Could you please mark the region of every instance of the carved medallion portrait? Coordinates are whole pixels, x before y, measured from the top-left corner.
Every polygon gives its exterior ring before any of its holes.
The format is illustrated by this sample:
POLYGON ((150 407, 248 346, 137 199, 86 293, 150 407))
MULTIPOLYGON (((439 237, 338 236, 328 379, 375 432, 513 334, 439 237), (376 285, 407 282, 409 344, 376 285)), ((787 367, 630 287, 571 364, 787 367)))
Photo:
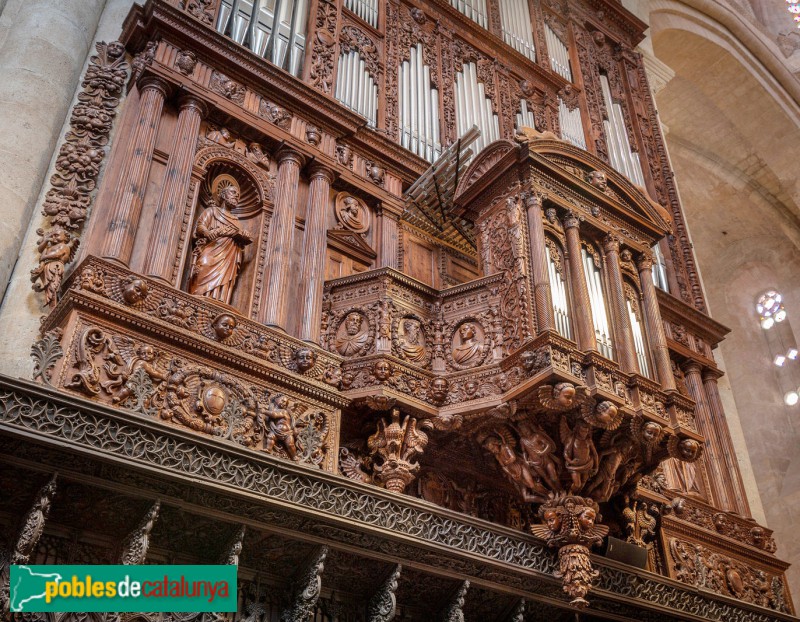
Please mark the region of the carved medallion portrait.
POLYGON ((343 319, 340 323, 334 339, 334 348, 341 356, 358 356, 365 353, 371 342, 371 338, 368 321, 364 314, 358 311, 350 311, 343 319))
POLYGON ((456 368, 461 369, 474 367, 482 363, 488 350, 486 343, 485 333, 483 328, 479 323, 471 321, 465 321, 458 326, 453 334, 451 342, 451 354, 453 363, 456 368))
POLYGON ((337 221, 341 227, 357 233, 365 233, 369 230, 370 224, 370 213, 368 207, 359 199, 345 192, 342 192, 337 195, 335 202, 335 210, 337 221))
POLYGON ((397 323, 395 329, 395 354, 400 358, 421 365, 425 363, 427 359, 427 352, 425 346, 425 336, 420 321, 413 317, 403 317, 397 323))

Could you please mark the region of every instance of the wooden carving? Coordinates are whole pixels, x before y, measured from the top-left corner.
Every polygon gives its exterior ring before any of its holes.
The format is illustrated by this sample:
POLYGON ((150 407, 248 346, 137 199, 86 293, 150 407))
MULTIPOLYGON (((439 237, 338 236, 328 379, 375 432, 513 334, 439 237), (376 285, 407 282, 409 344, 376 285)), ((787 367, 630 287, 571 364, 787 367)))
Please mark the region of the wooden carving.
POLYGON ((190 273, 189 292, 196 295, 205 296, 226 304, 230 302, 242 262, 244 246, 252 243, 252 239, 242 228, 237 217, 232 211, 238 206, 239 192, 237 181, 228 175, 220 175, 212 184, 215 196, 211 199, 201 215, 194 232, 195 244, 192 255, 192 264, 190 273))
POLYGON ((387 423, 383 418, 378 421, 378 431, 368 439, 367 443, 374 469, 374 479, 388 490, 401 493, 415 478, 420 468, 416 460, 424 451, 428 443, 428 437, 424 430, 430 430, 432 426, 428 421, 419 422, 414 418, 407 416, 400 423, 400 411, 394 408, 391 415, 391 422, 387 423))
POLYGON ((109 43, 101 42, 96 44, 97 55, 92 56, 82 82, 82 88, 70 118, 70 129, 56 159, 56 172, 50 180, 51 186, 46 195, 42 212, 50 224, 37 231, 40 237, 37 246, 40 256, 39 265, 30 273, 34 291, 45 293, 45 305, 54 306, 66 265, 74 259, 82 229, 105 155, 105 150, 129 67, 125 59, 125 48, 119 41, 109 43))
POLYGON ((599 572, 593 569, 589 556, 590 548, 601 543, 609 528, 604 525, 595 524, 601 519, 598 506, 593 500, 577 496, 568 495, 557 497, 544 503, 539 510, 539 516, 544 520, 545 525, 531 525, 531 531, 535 536, 545 539, 549 547, 558 548, 559 558, 559 569, 556 573, 557 577, 562 579, 564 591, 572 598, 571 605, 578 607, 586 607, 589 603, 585 598, 599 572))

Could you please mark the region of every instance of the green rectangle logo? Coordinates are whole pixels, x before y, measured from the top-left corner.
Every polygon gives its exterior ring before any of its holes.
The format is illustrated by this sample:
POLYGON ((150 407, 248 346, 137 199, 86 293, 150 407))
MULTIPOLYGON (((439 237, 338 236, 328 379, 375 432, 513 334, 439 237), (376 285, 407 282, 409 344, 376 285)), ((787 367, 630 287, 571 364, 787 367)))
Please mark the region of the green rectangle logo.
POLYGON ((237 608, 237 566, 233 565, 12 565, 10 569, 10 611, 15 612, 205 612, 235 612, 237 608))

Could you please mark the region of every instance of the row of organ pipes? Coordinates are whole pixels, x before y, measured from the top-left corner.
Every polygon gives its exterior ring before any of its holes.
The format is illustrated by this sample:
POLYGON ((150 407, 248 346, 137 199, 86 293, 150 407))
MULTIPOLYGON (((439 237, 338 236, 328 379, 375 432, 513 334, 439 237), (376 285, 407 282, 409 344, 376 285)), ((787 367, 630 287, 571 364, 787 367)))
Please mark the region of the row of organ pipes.
POLYGON ((544 27, 546 44, 549 52, 551 65, 553 70, 570 82, 573 81, 569 57, 569 51, 566 44, 560 39, 550 25, 545 23, 544 27))
POLYGON ((568 299, 565 280, 559 272, 549 252, 547 252, 548 273, 550 282, 552 303, 554 312, 555 328, 557 332, 568 339, 572 339, 572 334, 570 325, 568 299))
POLYGON ((604 74, 600 74, 601 86, 608 119, 604 120, 604 126, 608 148, 610 164, 619 172, 626 176, 634 183, 643 186, 644 181, 638 153, 632 151, 629 141, 621 105, 613 100, 611 93, 608 77, 604 74))
POLYGON ((378 0, 345 0, 344 5, 345 7, 374 28, 378 28, 378 0))
POLYGON ((643 376, 650 376, 648 360, 647 359, 647 352, 644 340, 644 334, 640 320, 637 317, 637 313, 634 309, 632 301, 628 298, 626 305, 631 325, 634 346, 640 372, 643 376))
POLYGON ((474 147, 474 152, 478 153, 485 147, 500 138, 499 120, 497 115, 493 111, 492 100, 486 96, 484 84, 479 81, 477 67, 474 62, 464 63, 462 71, 456 75, 456 86, 455 90, 457 135, 462 136, 474 125, 478 127, 481 133, 474 147))
POLYGON ((349 52, 340 54, 338 62, 337 79, 335 96, 342 104, 366 118, 370 127, 376 127, 377 120, 378 86, 366 68, 365 62, 356 50, 350 48, 349 52))
POLYGON ((487 27, 487 11, 486 0, 450 0, 450 4, 460 12, 480 25, 485 28, 487 27))
POLYGON ((409 59, 401 65, 399 73, 400 136, 401 145, 429 161, 434 162, 441 154, 439 114, 439 93, 431 84, 430 67, 424 63, 423 46, 418 43, 416 47, 411 48, 409 59))
POLYGON ((302 72, 308 11, 308 0, 223 0, 219 13, 216 29, 261 57, 297 76, 302 72))
POLYGON ((607 358, 612 359, 612 339, 604 297, 600 270, 591 254, 582 247, 581 254, 589 295, 593 323, 598 351, 607 358))
POLYGON ((531 25, 531 17, 527 0, 500 0, 500 5, 503 39, 506 43, 531 60, 535 62, 536 56, 531 25))

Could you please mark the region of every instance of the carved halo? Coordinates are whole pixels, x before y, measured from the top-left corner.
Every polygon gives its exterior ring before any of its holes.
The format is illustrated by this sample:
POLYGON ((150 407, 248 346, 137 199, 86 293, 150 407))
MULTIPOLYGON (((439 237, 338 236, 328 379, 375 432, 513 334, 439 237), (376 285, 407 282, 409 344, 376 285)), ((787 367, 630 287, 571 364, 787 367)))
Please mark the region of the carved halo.
POLYGON ((215 177, 211 183, 211 191, 213 197, 217 197, 222 190, 229 187, 234 187, 237 191, 237 193, 241 194, 241 190, 240 185, 236 178, 229 174, 223 173, 215 177))

